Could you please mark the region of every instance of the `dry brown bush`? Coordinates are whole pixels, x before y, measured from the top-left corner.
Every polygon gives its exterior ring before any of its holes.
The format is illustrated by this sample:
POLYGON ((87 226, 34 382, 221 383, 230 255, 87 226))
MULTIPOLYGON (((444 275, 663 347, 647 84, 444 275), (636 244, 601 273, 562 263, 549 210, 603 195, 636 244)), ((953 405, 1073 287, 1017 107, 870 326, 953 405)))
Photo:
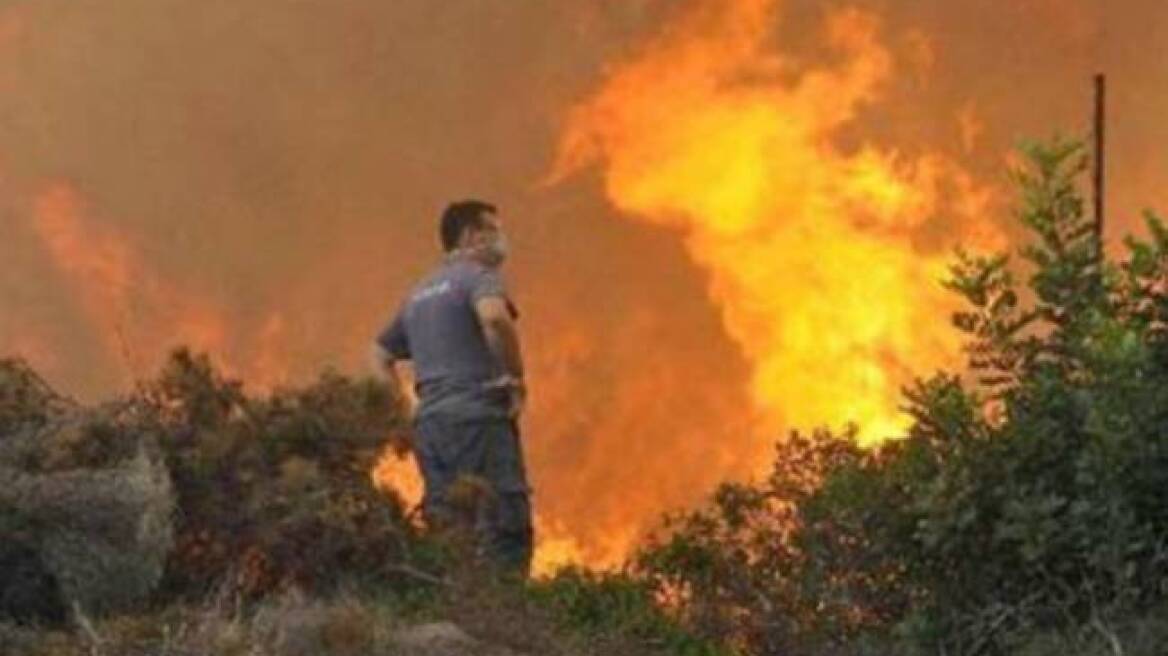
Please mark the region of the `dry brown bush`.
POLYGON ((396 567, 411 559, 417 536, 397 500, 376 490, 370 476, 390 434, 400 423, 400 414, 390 388, 371 381, 355 381, 329 372, 304 388, 280 390, 265 396, 249 396, 238 383, 221 376, 205 357, 177 351, 157 379, 143 386, 137 400, 139 417, 159 427, 162 449, 175 482, 181 511, 176 548, 171 558, 165 584, 166 593, 198 597, 225 584, 250 599, 291 587, 323 593, 352 577, 398 587, 412 584, 396 567))

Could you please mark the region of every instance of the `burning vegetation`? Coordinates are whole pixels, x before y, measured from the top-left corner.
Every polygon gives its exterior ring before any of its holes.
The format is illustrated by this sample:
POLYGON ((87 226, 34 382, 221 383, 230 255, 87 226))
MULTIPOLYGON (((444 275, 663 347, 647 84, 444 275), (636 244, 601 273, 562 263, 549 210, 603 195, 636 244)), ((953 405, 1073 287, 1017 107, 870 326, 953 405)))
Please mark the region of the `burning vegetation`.
MULTIPOLYGON (((1066 143, 1035 149, 1022 185, 1021 225, 1001 223, 1003 151, 1014 136, 1071 122, 1051 98, 1106 27, 1153 21, 1147 3, 1117 2, 1109 19, 1070 0, 1013 3, 991 19, 977 3, 953 3, 906 24, 920 3, 863 0, 814 12, 798 0, 705 0, 497 8, 508 21, 460 7, 439 19, 407 2, 265 12, 187 3, 13 3, 0 17, 0 241, 13 244, 0 277, 0 339, 61 389, 114 403, 79 403, 53 390, 25 364, 5 361, 0 381, 0 525, 6 534, 0 614, 60 621, 144 605, 200 604, 212 588, 248 607, 246 621, 217 606, 207 630, 270 646, 273 614, 308 615, 369 647, 384 637, 345 629, 383 615, 368 598, 320 607, 295 595, 338 595, 341 581, 394 590, 393 612, 454 613, 483 633, 547 610, 540 651, 570 635, 606 636, 637 653, 1153 654, 1164 643, 1165 487, 1165 229, 1155 220, 1122 258, 1100 267, 1075 182, 1082 153, 1066 143), (530 346, 533 403, 525 433, 536 492, 539 575, 530 590, 470 594, 476 583, 410 516, 422 491, 413 462, 383 448, 402 426, 390 390, 322 370, 358 371, 375 328, 430 252, 420 238, 453 187, 489 190, 518 238, 516 285, 530 346), (1024 270, 992 256, 1029 229, 1024 270), (1031 40, 1029 68, 995 61, 1031 40), (619 39, 597 26, 605 12, 624 16, 619 39), (96 63, 79 76, 76 53, 92 50, 96 63), (1004 23, 1030 25, 1015 36, 989 35, 1004 23), (158 26, 182 23, 184 34, 158 40, 158 26), (80 518, 77 494, 103 512, 80 518), (366 28, 393 23, 391 44, 366 28), (492 604, 513 615, 474 619, 492 604), (994 27, 961 38, 966 23, 994 27)), ((1117 140, 1134 163, 1116 185, 1126 196, 1160 193, 1162 170, 1134 142, 1158 143, 1159 113, 1117 140)), ((1154 106, 1156 62, 1135 72, 1154 106)))
POLYGON ((791 429, 856 422, 865 445, 905 432, 909 419, 898 410, 899 390, 916 372, 959 365, 958 342, 928 318, 954 307, 939 285, 952 245, 1001 247, 1005 233, 992 222, 1002 153, 1016 134, 1070 122, 1059 102, 1094 33, 1092 11, 1070 0, 1013 3, 992 21, 969 2, 921 13, 917 3, 856 1, 854 9, 770 0, 483 5, 458 3, 436 14, 422 3, 306 3, 293 12, 261 0, 245 9, 186 2, 105 4, 86 0, 66 5, 20 2, 0 10, 0 86, 6 119, 0 127, 0 235, 12 248, 0 281, 0 338, 61 389, 90 400, 133 388, 179 343, 209 354, 218 368, 258 391, 311 380, 322 367, 358 372, 370 337, 413 276, 431 263, 430 219, 453 192, 496 198, 518 242, 514 281, 531 350, 533 397, 527 435, 544 562, 619 563, 663 509, 689 506, 724 479, 765 475, 771 437, 791 429), (999 61, 1022 41, 1035 69, 999 61), (1000 23, 1030 26, 1025 38, 986 27, 1000 23))
POLYGON ((73 617, 82 629, 74 635, 41 634, 0 622, 0 636, 28 652, 175 645, 199 650, 224 643, 288 655, 307 643, 332 654, 399 650, 413 618, 452 616, 482 640, 534 653, 591 654, 1028 654, 1159 654, 1168 633, 1164 620, 1168 523, 1160 497, 1168 479, 1168 367, 1168 228, 1150 216, 1147 239, 1130 239, 1122 261, 1103 261, 1075 182, 1084 165, 1078 145, 1063 142, 1031 149, 1032 166, 1020 173, 1020 218, 1035 237, 1021 252, 1026 268, 1009 267, 1008 257, 961 255, 947 284, 964 301, 952 321, 964 336, 971 376, 944 373, 917 380, 905 393, 911 422, 905 439, 861 449, 854 433, 794 435, 777 443, 770 475, 754 484, 727 483, 700 509, 668 517, 659 534, 640 545, 621 572, 604 574, 569 567, 521 587, 490 577, 458 536, 426 535, 411 522, 394 492, 378 493, 369 474, 398 418, 388 389, 327 374, 313 385, 252 398, 203 359, 179 351, 158 378, 123 400, 89 413, 54 393, 28 369, 11 362, 0 369, 0 524, 17 537, 0 555, 17 576, 4 579, 0 611, 19 618, 20 600, 38 599, 42 621, 73 617), (161 614, 147 627, 103 615, 146 600, 161 614), (220 600, 201 612, 189 609, 215 590, 220 600))

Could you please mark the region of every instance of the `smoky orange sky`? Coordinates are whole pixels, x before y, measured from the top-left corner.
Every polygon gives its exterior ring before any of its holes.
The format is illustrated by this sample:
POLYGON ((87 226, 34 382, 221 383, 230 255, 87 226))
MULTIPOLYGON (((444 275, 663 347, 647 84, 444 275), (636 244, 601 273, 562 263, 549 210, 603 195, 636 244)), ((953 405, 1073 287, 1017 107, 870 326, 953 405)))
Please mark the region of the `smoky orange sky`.
POLYGON ((591 562, 610 562, 663 512, 693 502, 720 480, 759 472, 781 430, 809 423, 879 422, 900 382, 949 363, 951 345, 921 321, 945 304, 934 299, 945 256, 959 242, 999 243, 1010 236, 1004 165, 1018 139, 1086 130, 1093 72, 1109 75, 1109 229, 1113 239, 1136 225, 1141 207, 1167 207, 1168 4, 1137 1, 702 0, 423 1, 328 0, 0 0, 0 351, 25 356, 61 389, 88 400, 110 395, 152 372, 169 346, 181 341, 212 352, 227 369, 260 388, 303 380, 328 367, 361 374, 369 342, 411 282, 437 262, 435 216, 449 200, 478 195, 498 203, 515 248, 508 272, 521 310, 534 396, 525 436, 541 527, 564 552, 591 562), (825 260, 891 272, 857 289, 825 260), (863 399, 838 406, 799 396, 826 384, 863 399), (891 308, 879 331, 867 333, 865 300, 891 308), (864 366, 837 381, 816 359, 850 367, 853 352, 864 366), (854 300, 852 315, 821 312, 838 294, 854 300), (840 323, 840 339, 798 341, 840 323), (751 125, 771 146, 754 148, 751 125))

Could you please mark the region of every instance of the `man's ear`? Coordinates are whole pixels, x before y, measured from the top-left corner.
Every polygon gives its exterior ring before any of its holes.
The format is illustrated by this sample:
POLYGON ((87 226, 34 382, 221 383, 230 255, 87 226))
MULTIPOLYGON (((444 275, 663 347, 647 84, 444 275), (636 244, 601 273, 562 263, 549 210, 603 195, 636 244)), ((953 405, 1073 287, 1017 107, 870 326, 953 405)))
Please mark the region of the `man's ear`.
POLYGON ((459 251, 467 249, 473 245, 474 237, 474 228, 469 226, 463 229, 458 238, 455 245, 454 251, 459 251))

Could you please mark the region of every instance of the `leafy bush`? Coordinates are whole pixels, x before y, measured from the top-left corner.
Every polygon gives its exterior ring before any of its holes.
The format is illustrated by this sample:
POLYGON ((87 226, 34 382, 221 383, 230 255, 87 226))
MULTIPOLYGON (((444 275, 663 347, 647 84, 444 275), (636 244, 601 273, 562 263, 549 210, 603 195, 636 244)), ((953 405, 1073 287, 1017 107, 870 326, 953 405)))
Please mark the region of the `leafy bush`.
POLYGON ((860 631, 897 617, 909 600, 907 591, 896 583, 900 560, 873 548, 873 543, 895 511, 875 501, 862 509, 856 501, 880 494, 871 481, 844 473, 879 466, 879 454, 861 451, 850 432, 840 437, 823 431, 807 435, 795 433, 778 445, 773 468, 766 480, 753 484, 723 484, 708 507, 668 518, 660 533, 644 546, 634 561, 634 572, 674 609, 686 628, 747 653, 819 654, 856 636, 860 631))
POLYGON ((137 399, 143 417, 159 427, 167 463, 175 481, 180 511, 176 544, 164 584, 165 593, 201 596, 223 583, 250 598, 292 586, 311 592, 326 591, 351 578, 402 586, 412 584, 398 567, 412 558, 418 535, 404 516, 400 502, 379 492, 372 484, 371 473, 389 435, 401 419, 390 389, 371 381, 354 381, 328 372, 304 388, 278 391, 264 398, 248 397, 239 384, 218 374, 205 357, 178 350, 156 380, 143 386, 137 399))
POLYGON ((17 359, 0 359, 0 444, 24 429, 42 426, 54 417, 58 416, 75 407, 71 401, 59 395, 33 370, 24 361, 17 359))
POLYGON ((1038 239, 1022 253, 1034 270, 1029 282, 1033 300, 1024 305, 1003 258, 963 258, 950 285, 969 301, 970 310, 955 317, 957 325, 970 336, 971 367, 979 379, 975 388, 945 392, 966 407, 995 403, 998 415, 974 414, 946 427, 937 383, 922 385, 911 398, 918 422, 912 439, 929 444, 940 465, 910 502, 918 549, 911 570, 932 601, 920 614, 920 625, 943 636, 936 644, 973 651, 1009 646, 1010 630, 1096 623, 1117 609, 1148 608, 1168 595, 1168 511, 1161 498, 1168 485, 1168 363, 1164 330, 1168 307, 1168 233, 1154 216, 1147 219, 1151 242, 1128 239, 1129 256, 1117 266, 1096 262, 1098 244, 1073 181, 1085 169, 1079 146, 1062 143, 1031 149, 1032 171, 1018 175, 1024 198, 1020 218, 1038 239))
POLYGON ((642 581, 623 573, 597 573, 578 568, 565 568, 549 579, 535 583, 530 590, 530 597, 563 627, 582 635, 591 641, 615 637, 634 644, 654 648, 662 652, 687 656, 713 656, 724 653, 713 640, 699 638, 685 630, 659 605, 651 587, 642 581))

